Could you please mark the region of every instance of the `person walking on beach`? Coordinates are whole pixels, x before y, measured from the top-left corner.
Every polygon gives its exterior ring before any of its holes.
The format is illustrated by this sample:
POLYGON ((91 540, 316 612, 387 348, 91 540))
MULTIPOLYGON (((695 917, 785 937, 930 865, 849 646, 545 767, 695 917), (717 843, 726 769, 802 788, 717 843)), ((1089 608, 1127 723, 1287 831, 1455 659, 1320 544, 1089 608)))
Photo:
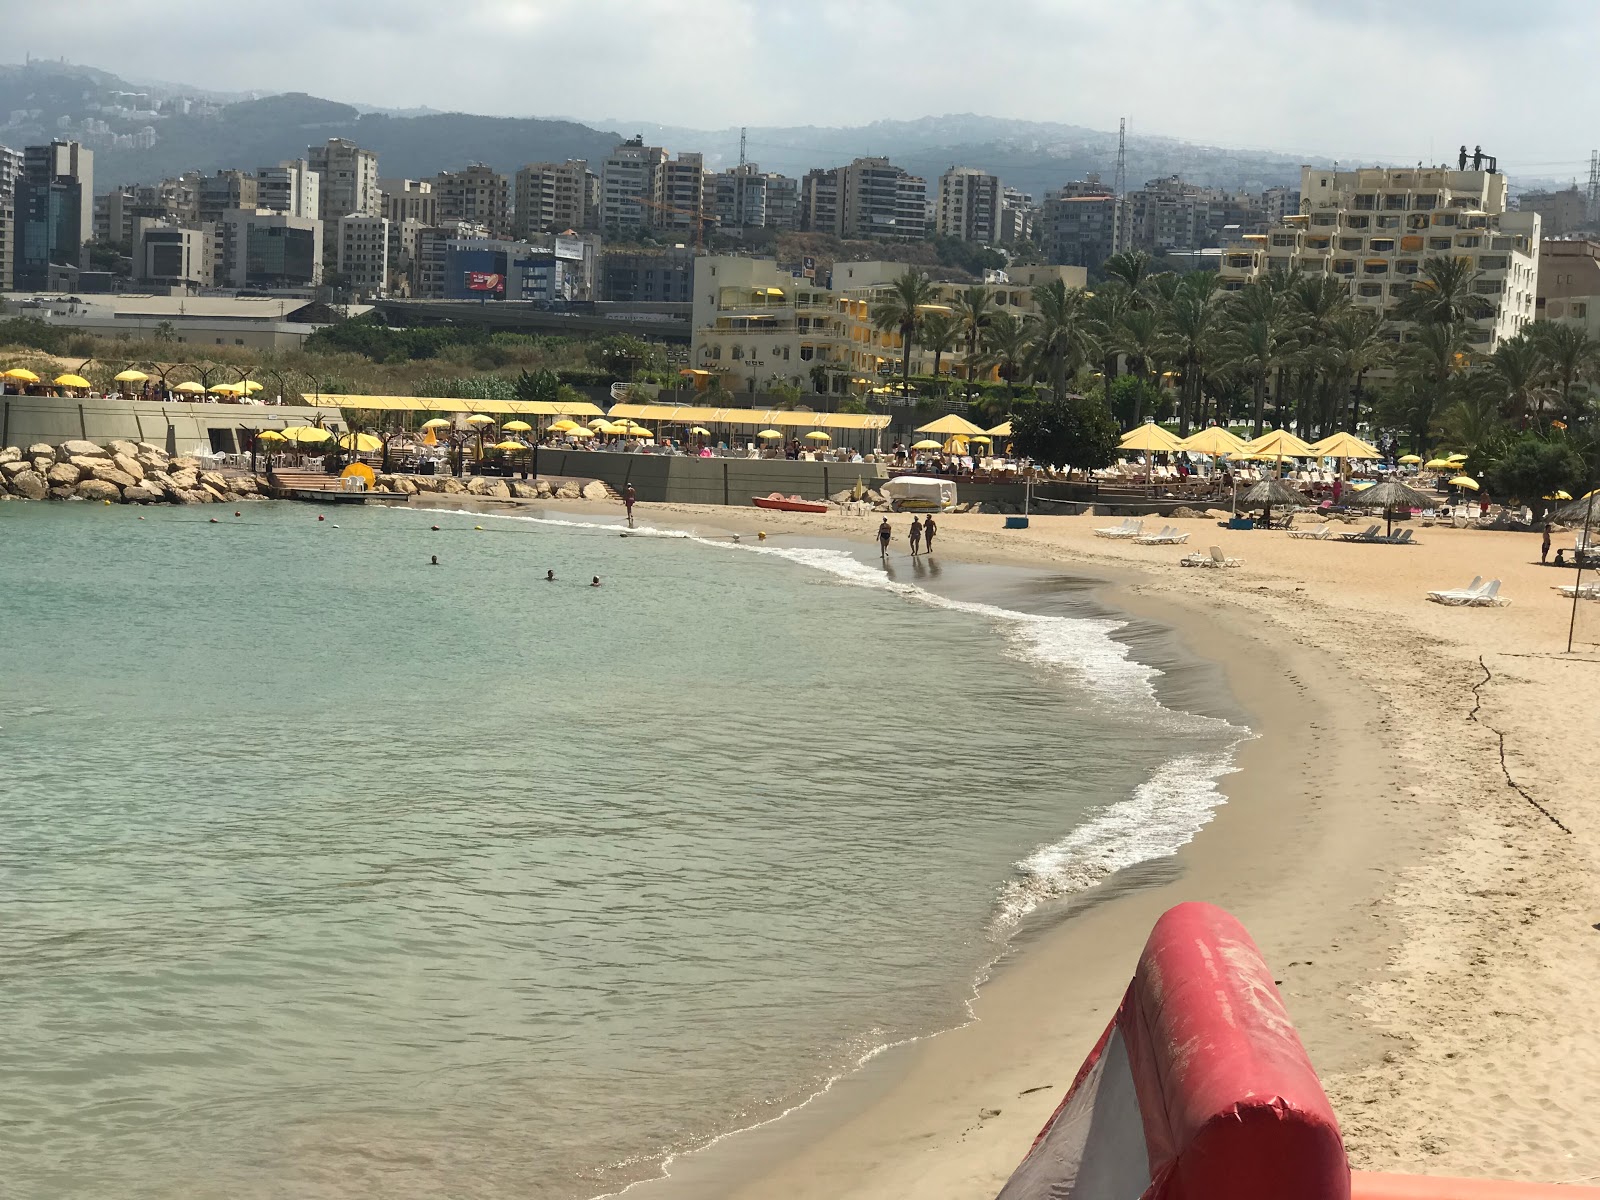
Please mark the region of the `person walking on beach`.
POLYGON ((636 493, 633 485, 629 484, 626 488, 623 499, 625 504, 627 523, 630 528, 634 528, 634 506, 636 502, 636 493))
POLYGON ((920 518, 914 517, 909 532, 909 538, 912 556, 919 556, 922 533, 920 518))
POLYGON ((882 557, 887 558, 888 551, 892 537, 892 529, 888 518, 884 516, 878 531, 878 538, 880 545, 880 552, 882 557))
POLYGON ((1552 542, 1552 533, 1553 527, 1551 523, 1547 522, 1543 527, 1541 547, 1541 565, 1546 565, 1552 542))
POLYGON ((925 520, 923 526, 923 537, 927 554, 932 554, 934 538, 937 530, 934 518, 931 513, 925 520))

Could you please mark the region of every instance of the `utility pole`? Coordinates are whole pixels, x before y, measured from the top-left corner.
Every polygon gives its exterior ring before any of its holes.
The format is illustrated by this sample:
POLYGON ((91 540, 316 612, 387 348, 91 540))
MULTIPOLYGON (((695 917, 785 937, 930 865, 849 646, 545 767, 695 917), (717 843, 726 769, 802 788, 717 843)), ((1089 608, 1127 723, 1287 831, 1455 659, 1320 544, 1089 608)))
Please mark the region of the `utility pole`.
POLYGON ((742 126, 740 131, 739 154, 739 167, 742 168, 746 166, 747 159, 746 150, 747 128, 742 126))
POLYGON ((1126 244, 1126 229, 1127 221, 1125 207, 1126 179, 1126 117, 1120 118, 1117 158, 1114 180, 1114 214, 1116 222, 1113 243, 1114 252, 1121 252, 1126 244))
POLYGON ((1591 150, 1589 179, 1586 200, 1586 223, 1593 225, 1600 217, 1600 151, 1591 150))

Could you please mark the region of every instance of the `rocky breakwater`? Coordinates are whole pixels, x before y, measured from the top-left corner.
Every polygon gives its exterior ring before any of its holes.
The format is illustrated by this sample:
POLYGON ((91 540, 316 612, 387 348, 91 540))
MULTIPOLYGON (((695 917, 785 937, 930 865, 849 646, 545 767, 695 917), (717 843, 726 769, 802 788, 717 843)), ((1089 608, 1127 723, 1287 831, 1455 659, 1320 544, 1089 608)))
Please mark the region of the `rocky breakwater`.
POLYGON ((0 447, 0 500, 73 500, 118 503, 233 503, 262 499, 255 478, 247 474, 226 474, 205 468, 198 459, 168 455, 162 448, 143 442, 113 441, 104 446, 84 440, 71 440, 56 446, 42 443, 25 448, 0 447))
POLYGON ((410 495, 432 494, 473 496, 481 498, 511 500, 608 500, 616 498, 606 485, 598 481, 582 483, 568 480, 554 481, 542 479, 530 481, 478 476, 463 479, 447 476, 406 475, 380 474, 374 481, 375 490, 410 495))

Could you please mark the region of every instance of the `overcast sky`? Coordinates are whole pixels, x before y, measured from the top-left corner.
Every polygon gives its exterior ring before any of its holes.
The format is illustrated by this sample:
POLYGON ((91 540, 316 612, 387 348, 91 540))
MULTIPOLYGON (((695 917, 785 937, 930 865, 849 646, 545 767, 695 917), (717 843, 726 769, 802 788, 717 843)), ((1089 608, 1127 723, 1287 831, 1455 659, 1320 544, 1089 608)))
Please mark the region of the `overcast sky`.
POLYGON ((180 78, 206 88, 303 92, 354 103, 530 116, 564 115, 716 128, 740 125, 855 125, 878 119, 970 112, 1113 129, 1124 114, 1135 131, 1222 145, 1402 161, 1443 160, 1464 140, 1497 154, 1505 170, 1551 176, 1585 174, 1600 86, 1590 53, 1600 16, 1591 0, 1269 0, 351 0, 291 0, 214 6, 187 0, 4 0, 7 58, 58 57, 144 78, 180 78))

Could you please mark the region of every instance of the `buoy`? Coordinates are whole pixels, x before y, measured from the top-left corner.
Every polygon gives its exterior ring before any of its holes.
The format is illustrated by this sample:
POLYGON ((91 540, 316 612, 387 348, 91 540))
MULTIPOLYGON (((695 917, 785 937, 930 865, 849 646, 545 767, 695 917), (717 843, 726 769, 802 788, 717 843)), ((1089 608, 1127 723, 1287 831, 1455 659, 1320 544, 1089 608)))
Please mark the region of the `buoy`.
POLYGON ((145 520, 144 516, 141 515, 137 517, 140 520, 145 520))
POLYGON ((439 531, 441 527, 437 525, 431 526, 432 531, 439 531))
POLYGON ((482 531, 484 527, 478 525, 473 528, 478 531, 482 531))
POLYGON ((317 519, 320 522, 326 519, 323 515, 319 514, 317 519))
POLYGON ((214 524, 219 523, 217 518, 211 518, 208 522, 214 524))
POLYGON ((765 531, 758 531, 758 540, 766 540, 767 535, 765 531))
POLYGON ((242 515, 240 511, 236 510, 234 514, 236 518, 242 515))

